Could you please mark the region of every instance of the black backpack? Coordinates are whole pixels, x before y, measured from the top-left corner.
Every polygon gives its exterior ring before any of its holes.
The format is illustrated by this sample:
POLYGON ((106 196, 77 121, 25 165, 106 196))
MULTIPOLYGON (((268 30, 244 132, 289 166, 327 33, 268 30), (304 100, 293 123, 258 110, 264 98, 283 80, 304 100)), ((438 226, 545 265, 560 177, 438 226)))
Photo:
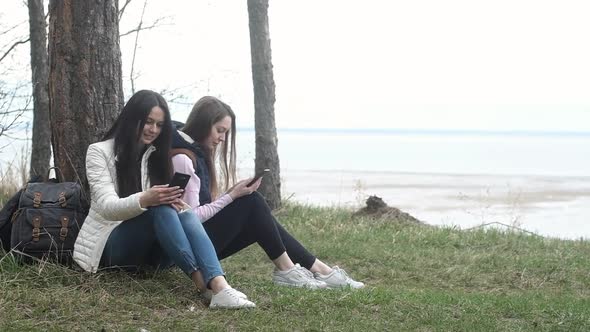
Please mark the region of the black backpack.
POLYGON ((71 262, 75 242, 82 224, 87 214, 88 206, 80 184, 76 182, 61 182, 54 179, 44 182, 31 182, 26 184, 4 207, 0 213, 0 234, 5 250, 10 250, 15 254, 27 258, 33 257, 43 259, 49 259, 64 263, 71 262), (6 228, 10 230, 9 236, 7 236, 6 228), (9 241, 10 245, 5 244, 9 241))

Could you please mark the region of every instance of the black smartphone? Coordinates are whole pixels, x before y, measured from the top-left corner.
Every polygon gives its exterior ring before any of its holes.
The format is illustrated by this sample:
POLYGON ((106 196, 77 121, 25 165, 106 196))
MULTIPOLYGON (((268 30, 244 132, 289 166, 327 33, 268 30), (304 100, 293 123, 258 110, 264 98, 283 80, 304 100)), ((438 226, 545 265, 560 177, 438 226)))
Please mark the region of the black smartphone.
POLYGON ((266 168, 267 169, 264 169, 260 172, 256 174, 252 180, 247 184, 247 188, 248 187, 252 185, 259 179, 269 172, 270 172, 270 169, 266 168))
POLYGON ((181 189, 185 189, 186 185, 187 185, 189 180, 190 180, 190 175, 182 173, 176 172, 175 172, 169 184, 169 187, 173 187, 177 186, 181 188, 181 189))

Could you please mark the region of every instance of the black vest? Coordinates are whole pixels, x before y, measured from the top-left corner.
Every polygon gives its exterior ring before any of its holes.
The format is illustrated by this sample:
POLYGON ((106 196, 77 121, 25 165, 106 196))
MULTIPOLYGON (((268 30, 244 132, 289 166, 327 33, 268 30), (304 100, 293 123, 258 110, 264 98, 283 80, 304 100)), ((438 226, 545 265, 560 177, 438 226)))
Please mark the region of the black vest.
POLYGON ((205 158, 205 155, 203 151, 196 142, 192 144, 189 143, 185 140, 182 137, 176 130, 173 134, 172 145, 172 149, 178 148, 187 149, 194 153, 196 157, 196 165, 192 165, 196 168, 195 174, 199 177, 200 181, 199 201, 201 205, 207 204, 211 202, 210 181, 209 171, 207 165, 205 158))

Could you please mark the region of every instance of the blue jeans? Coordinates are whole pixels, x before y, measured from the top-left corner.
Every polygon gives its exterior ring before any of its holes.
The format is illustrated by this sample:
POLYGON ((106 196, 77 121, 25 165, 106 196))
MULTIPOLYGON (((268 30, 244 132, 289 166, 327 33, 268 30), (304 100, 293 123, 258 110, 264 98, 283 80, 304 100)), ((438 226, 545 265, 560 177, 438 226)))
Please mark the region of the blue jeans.
POLYGON ((111 267, 136 268, 146 265, 157 267, 168 267, 174 264, 179 267, 190 277, 193 272, 200 270, 207 285, 212 278, 225 275, 224 274, 212 243, 197 216, 191 210, 179 213, 171 207, 166 205, 151 207, 145 212, 134 218, 124 221, 112 231, 105 246, 101 259, 101 267, 111 267))

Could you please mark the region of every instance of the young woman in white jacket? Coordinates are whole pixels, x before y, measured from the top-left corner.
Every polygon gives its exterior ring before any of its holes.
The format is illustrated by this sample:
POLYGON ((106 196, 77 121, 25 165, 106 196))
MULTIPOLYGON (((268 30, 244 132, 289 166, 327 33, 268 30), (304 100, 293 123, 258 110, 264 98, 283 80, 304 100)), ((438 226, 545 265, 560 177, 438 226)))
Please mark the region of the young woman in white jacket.
POLYGON ((171 137, 173 128, 167 103, 160 94, 147 90, 142 90, 133 95, 127 103, 113 126, 105 136, 103 141, 90 145, 87 152, 86 167, 91 196, 91 208, 77 239, 74 252, 74 259, 85 270, 95 272, 100 268, 115 267, 136 269, 146 265, 163 268, 175 265, 181 268, 201 290, 212 295, 210 308, 242 308, 255 306, 244 294, 230 287, 225 278, 214 248, 199 219, 181 199, 182 189, 168 186, 173 171, 170 156, 171 137))

